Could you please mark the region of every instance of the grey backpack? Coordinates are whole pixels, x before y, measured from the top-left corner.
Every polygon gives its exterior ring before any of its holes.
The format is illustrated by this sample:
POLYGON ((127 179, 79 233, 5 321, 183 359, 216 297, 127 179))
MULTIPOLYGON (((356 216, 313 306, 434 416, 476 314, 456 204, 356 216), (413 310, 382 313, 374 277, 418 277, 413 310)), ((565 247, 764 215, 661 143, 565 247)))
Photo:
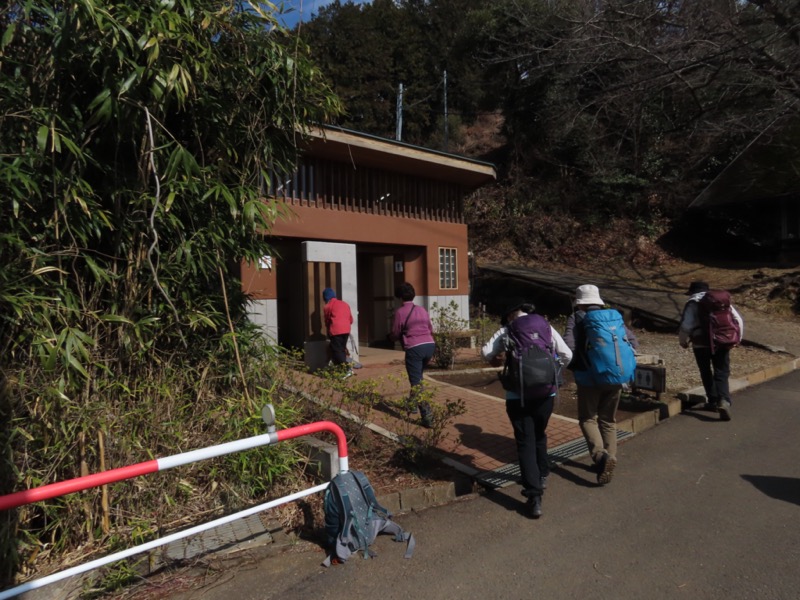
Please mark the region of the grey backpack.
POLYGON ((348 471, 334 476, 327 490, 324 501, 325 525, 328 546, 330 553, 322 564, 327 567, 333 562, 344 562, 355 552, 362 552, 365 559, 376 555, 369 548, 379 533, 387 533, 395 536, 394 541, 407 543, 405 558, 411 558, 415 545, 413 535, 403 530, 396 522, 392 521, 389 511, 378 503, 373 489, 366 476, 358 471, 348 471))

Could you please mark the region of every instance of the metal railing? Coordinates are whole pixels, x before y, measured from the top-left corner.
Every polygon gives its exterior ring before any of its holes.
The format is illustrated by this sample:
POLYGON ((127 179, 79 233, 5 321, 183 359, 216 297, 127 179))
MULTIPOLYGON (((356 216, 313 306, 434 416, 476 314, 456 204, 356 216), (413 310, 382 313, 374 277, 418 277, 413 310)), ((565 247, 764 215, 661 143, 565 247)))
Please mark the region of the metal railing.
MULTIPOLYGON (((144 462, 5 495, 0 497, 0 510, 8 510, 31 503, 49 499, 84 490, 141 476, 208 459, 325 431, 335 434, 337 441, 340 473, 348 471, 347 439, 341 427, 331 421, 322 421, 277 431, 274 426, 274 414, 271 407, 265 407, 264 416, 270 433, 144 462)), ((324 490, 330 485, 326 482, 322 484, 161 538, 113 554, 0 592, 0 600, 4 600, 67 578, 205 531, 324 490)))

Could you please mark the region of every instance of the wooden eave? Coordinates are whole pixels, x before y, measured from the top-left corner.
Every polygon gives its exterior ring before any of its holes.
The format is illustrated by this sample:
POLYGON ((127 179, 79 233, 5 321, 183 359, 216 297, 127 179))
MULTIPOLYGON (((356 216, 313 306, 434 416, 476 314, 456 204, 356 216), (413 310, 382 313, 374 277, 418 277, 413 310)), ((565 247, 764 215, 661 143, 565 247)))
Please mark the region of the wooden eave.
POLYGON ((361 166, 414 175, 456 184, 471 189, 475 189, 496 179, 496 171, 492 164, 365 134, 338 128, 324 127, 314 129, 309 132, 310 136, 305 145, 305 152, 315 157, 340 161, 344 159, 350 161, 356 169, 361 166))

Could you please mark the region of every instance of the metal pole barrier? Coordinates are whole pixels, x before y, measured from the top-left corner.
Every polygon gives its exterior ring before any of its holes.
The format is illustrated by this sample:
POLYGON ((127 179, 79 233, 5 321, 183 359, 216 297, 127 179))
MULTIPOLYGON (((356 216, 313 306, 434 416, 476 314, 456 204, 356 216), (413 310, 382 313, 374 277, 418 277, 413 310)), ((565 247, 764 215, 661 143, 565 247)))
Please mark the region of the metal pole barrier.
POLYGON ((221 518, 138 546, 74 567, 65 570, 0 592, 0 600, 11 598, 22 593, 34 590, 67 578, 158 547, 201 532, 268 509, 312 494, 326 489, 330 484, 329 482, 306 490, 230 515, 221 518))
MULTIPOLYGON (((320 421, 262 435, 132 465, 6 495, 0 497, 0 510, 5 510, 87 489, 136 477, 207 459, 254 448, 324 431, 333 432, 337 438, 340 472, 349 471, 346 436, 340 426, 330 421, 320 421)), ((312 494, 327 489, 329 482, 303 491, 176 533, 43 578, 0 592, 0 600, 8 598, 128 557, 262 511, 312 494)))
POLYGON ((72 479, 6 495, 0 497, 0 510, 5 510, 87 489, 121 481, 143 475, 153 473, 203 460, 271 444, 290 439, 323 431, 330 431, 336 435, 339 454, 340 472, 348 471, 347 445, 344 433, 338 425, 327 420, 288 429, 162 458, 72 479))

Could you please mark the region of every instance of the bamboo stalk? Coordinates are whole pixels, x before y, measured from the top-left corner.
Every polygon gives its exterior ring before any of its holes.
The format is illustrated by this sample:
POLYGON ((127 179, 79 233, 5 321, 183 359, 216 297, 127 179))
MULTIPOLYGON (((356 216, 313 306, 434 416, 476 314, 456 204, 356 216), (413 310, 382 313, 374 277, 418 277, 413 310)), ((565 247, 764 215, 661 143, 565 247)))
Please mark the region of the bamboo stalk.
MULTIPOLYGON (((79 437, 80 468, 81 476, 87 476, 89 472, 86 456, 85 436, 85 432, 80 432, 79 437)), ((87 535, 91 540, 92 534, 92 515, 90 505, 87 499, 84 499, 83 503, 83 509, 85 516, 85 522, 87 535)))
MULTIPOLYGON (((108 487, 106 484, 101 487, 101 503, 102 513, 101 526, 104 534, 108 534, 110 530, 110 515, 109 510, 108 487)), ((101 472, 106 470, 105 463, 105 457, 104 436, 101 429, 98 433, 99 457, 101 472)))

